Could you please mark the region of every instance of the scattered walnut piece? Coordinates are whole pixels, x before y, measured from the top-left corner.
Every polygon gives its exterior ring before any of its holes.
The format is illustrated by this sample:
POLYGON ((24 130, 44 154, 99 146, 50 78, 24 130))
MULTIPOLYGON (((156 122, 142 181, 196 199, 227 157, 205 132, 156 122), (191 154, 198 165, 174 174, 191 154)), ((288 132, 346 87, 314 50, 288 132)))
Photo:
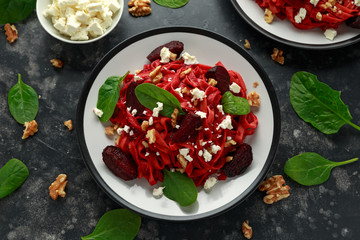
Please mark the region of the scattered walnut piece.
POLYGON ((226 162, 229 162, 233 160, 233 156, 228 156, 225 158, 226 162))
POLYGON ((247 40, 249 39, 245 39, 245 42, 244 47, 247 49, 251 49, 251 46, 249 41, 247 40))
POLYGON ((265 10, 264 19, 268 24, 272 23, 275 16, 270 9, 266 8, 265 10))
POLYGON ((217 85, 217 81, 215 79, 211 78, 209 78, 208 83, 210 86, 216 86, 217 85))
POLYGON ((151 13, 150 0, 132 0, 128 2, 129 9, 129 13, 133 16, 137 17, 149 15, 151 13))
POLYGON ((179 154, 177 156, 177 160, 178 160, 182 167, 182 169, 185 169, 187 165, 187 163, 188 163, 183 155, 179 154))
POLYGON ((180 73, 180 79, 182 79, 192 71, 192 70, 193 69, 189 68, 180 73))
POLYGON ((287 185, 283 186, 285 183, 285 181, 281 175, 276 175, 269 178, 268 178, 260 184, 259 189, 261 191, 266 191, 266 195, 263 199, 263 201, 267 204, 273 204, 273 203, 290 196, 289 189, 291 188, 287 185))
POLYGON ((116 130, 114 126, 112 125, 108 126, 105 128, 105 134, 109 136, 111 136, 115 134, 115 130, 116 130))
POLYGON ((179 112, 179 111, 176 107, 171 115, 171 124, 173 128, 175 128, 177 123, 177 116, 179 112))
POLYGON ((143 121, 141 125, 141 129, 144 131, 146 131, 149 126, 149 122, 147 121, 143 121))
POLYGON ((62 60, 58 59, 51 59, 50 61, 54 67, 58 68, 62 68, 63 67, 63 63, 62 60))
POLYGON ((319 21, 322 21, 322 15, 319 11, 316 15, 316 19, 319 21))
POLYGON ((155 84, 159 83, 163 76, 161 72, 161 65, 157 66, 151 73, 150 71, 149 77, 153 80, 151 81, 155 84))
POLYGON ((249 222, 247 219, 244 223, 243 221, 242 227, 242 231, 243 233, 245 238, 250 239, 251 239, 253 232, 252 228, 253 227, 249 226, 249 222))
POLYGON ((251 92, 247 95, 247 99, 249 103, 250 106, 259 107, 260 105, 260 96, 257 92, 253 91, 251 92))
POLYGON ((30 136, 34 135, 38 130, 38 125, 36 121, 34 120, 30 121, 32 122, 25 122, 24 127, 25 125, 25 129, 23 134, 22 139, 25 139, 29 137, 30 136))
POLYGON ((49 194, 52 199, 55 200, 59 197, 57 196, 63 197, 67 196, 64 190, 68 181, 66 180, 67 176, 66 174, 60 174, 56 179, 51 185, 49 188, 49 194))
POLYGON ((177 57, 177 54, 173 53, 170 51, 170 59, 171 61, 175 61, 177 57))
POLYGON ((145 141, 142 141, 142 145, 146 148, 149 148, 149 144, 145 141))
POLYGON ((155 129, 150 129, 152 130, 148 130, 146 136, 146 138, 150 139, 149 140, 149 144, 155 143, 156 139, 155 133, 155 129))
POLYGON ((237 143, 235 140, 231 139, 231 140, 226 141, 224 145, 225 148, 238 144, 237 143))
POLYGON ((5 32, 6 37, 7 35, 7 39, 9 43, 13 43, 18 37, 18 32, 15 26, 16 25, 12 25, 8 23, 6 24, 5 24, 4 28, 5 32))
POLYGON ((190 94, 190 92, 188 88, 185 87, 181 89, 181 92, 185 94, 190 94))
POLYGON ((284 60, 283 51, 276 48, 273 49, 273 54, 271 56, 273 60, 281 64, 282 65, 284 64, 284 60))
POLYGON ((73 125, 72 120, 68 120, 64 122, 64 125, 71 131, 73 129, 73 125))
POLYGON ((117 146, 118 145, 120 141, 120 137, 122 136, 118 135, 115 137, 115 145, 117 146))
POLYGON ((253 83, 253 87, 256 88, 257 88, 257 87, 259 84, 257 81, 253 83))

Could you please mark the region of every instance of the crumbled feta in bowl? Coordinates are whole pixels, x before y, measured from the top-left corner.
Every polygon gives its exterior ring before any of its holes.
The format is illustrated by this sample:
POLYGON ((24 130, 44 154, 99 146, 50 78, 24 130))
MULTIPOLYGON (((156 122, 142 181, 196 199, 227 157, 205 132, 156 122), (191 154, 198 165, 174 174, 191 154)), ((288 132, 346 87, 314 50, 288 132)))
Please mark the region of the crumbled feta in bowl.
POLYGON ((37 15, 40 22, 44 29, 52 36, 60 40, 68 43, 81 44, 93 42, 100 39, 105 36, 113 30, 119 22, 122 15, 124 4, 124 0, 45 0, 41 1, 37 1, 36 6, 37 15))

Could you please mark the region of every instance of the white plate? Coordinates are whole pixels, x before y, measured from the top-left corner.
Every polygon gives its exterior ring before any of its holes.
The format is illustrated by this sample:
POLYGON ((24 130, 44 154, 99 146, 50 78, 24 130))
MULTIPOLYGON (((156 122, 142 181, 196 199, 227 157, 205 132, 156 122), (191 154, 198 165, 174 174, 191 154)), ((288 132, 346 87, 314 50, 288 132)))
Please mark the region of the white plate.
POLYGON ((97 183, 118 203, 142 215, 163 219, 179 221, 197 219, 220 213, 234 206, 245 198, 256 189, 260 182, 264 177, 274 158, 280 135, 280 112, 274 90, 265 72, 240 46, 217 34, 196 28, 173 27, 153 30, 139 34, 121 43, 109 52, 96 66, 84 88, 77 110, 77 132, 82 153, 86 164, 97 183), (245 173, 238 177, 219 182, 209 194, 200 189, 196 203, 189 207, 182 208, 175 202, 170 200, 164 196, 160 199, 155 199, 152 195, 152 188, 145 179, 137 179, 126 182, 112 174, 102 161, 102 151, 108 145, 114 145, 114 140, 104 135, 104 127, 91 110, 96 106, 98 90, 107 77, 114 75, 123 75, 128 71, 133 71, 142 68, 144 64, 149 63, 146 57, 154 48, 173 40, 184 42, 184 51, 196 56, 200 64, 215 65, 218 61, 222 61, 226 68, 238 71, 244 79, 249 91, 253 89, 252 85, 256 80, 260 85, 255 89, 261 95, 261 107, 255 113, 260 121, 255 134, 246 138, 246 142, 252 145, 254 161, 245 173))
POLYGON ((326 39, 321 29, 317 28, 309 30, 303 30, 297 29, 288 19, 280 20, 277 16, 271 24, 267 24, 264 19, 264 10, 258 6, 254 0, 231 0, 236 9, 239 13, 249 24, 260 32, 269 37, 280 42, 293 46, 310 49, 327 49, 343 47, 354 43, 360 41, 360 29, 357 29, 349 27, 342 23, 337 30, 338 34, 333 41, 326 39))

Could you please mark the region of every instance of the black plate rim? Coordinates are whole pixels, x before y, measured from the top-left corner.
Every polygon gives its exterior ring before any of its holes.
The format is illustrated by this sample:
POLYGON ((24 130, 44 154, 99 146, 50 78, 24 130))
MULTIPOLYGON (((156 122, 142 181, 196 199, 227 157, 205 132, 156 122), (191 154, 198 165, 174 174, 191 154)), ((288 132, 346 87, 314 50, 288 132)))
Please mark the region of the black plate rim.
POLYGON ((284 39, 267 31, 253 21, 242 9, 237 2, 237 0, 231 0, 232 3, 236 10, 239 14, 248 24, 259 32, 268 37, 274 40, 289 46, 305 49, 310 50, 328 50, 342 48, 360 42, 360 33, 359 35, 341 42, 318 45, 314 44, 310 44, 300 43, 284 39))
POLYGON ((277 98, 276 93, 268 76, 264 70, 247 52, 234 42, 214 32, 200 28, 192 27, 179 26, 175 27, 165 27, 157 28, 140 33, 127 39, 120 43, 112 49, 100 60, 91 73, 83 89, 78 103, 76 115, 76 129, 80 151, 85 164, 93 178, 100 188, 114 201, 124 207, 133 211, 142 216, 160 220, 165 220, 177 222, 195 220, 216 216, 235 207, 243 201, 253 193, 261 182, 265 177, 274 160, 279 143, 281 124, 279 104, 277 98), (221 42, 229 46, 240 54, 252 65, 259 75, 264 83, 269 95, 273 110, 274 124, 274 132, 269 154, 261 171, 252 184, 241 194, 233 200, 223 206, 211 211, 201 214, 185 216, 172 216, 154 213, 138 208, 122 198, 111 189, 101 177, 99 173, 96 169, 92 161, 85 141, 83 123, 85 106, 88 95, 94 81, 101 70, 110 59, 123 49, 134 42, 151 36, 170 32, 181 32, 198 34, 212 38, 221 42))

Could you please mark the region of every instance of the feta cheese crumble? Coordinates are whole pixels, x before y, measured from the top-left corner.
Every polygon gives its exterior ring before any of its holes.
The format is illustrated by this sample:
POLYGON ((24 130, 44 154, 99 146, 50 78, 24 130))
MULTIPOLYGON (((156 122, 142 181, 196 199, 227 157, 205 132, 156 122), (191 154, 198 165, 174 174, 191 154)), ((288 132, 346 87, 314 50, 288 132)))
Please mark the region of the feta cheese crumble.
POLYGON ((295 22, 299 24, 305 19, 306 15, 307 12, 305 8, 300 8, 298 13, 294 18, 295 22))
POLYGON ((153 110, 153 114, 151 115, 154 117, 158 117, 159 115, 159 113, 162 109, 163 111, 163 103, 159 102, 157 102, 157 106, 159 107, 155 107, 153 110))
POLYGON ((207 115, 205 112, 199 111, 195 111, 195 114, 201 117, 202 118, 206 118, 206 114, 207 115))
POLYGON ((337 31, 335 29, 329 28, 330 29, 326 29, 324 33, 324 34, 327 39, 332 41, 337 35, 337 31))
POLYGON ((314 5, 316 8, 317 3, 318 5, 319 0, 310 0, 310 3, 314 5))
POLYGON ((354 0, 354 4, 359 7, 360 7, 360 0, 354 0))
POLYGON ((218 145, 212 145, 211 148, 211 150, 213 154, 217 154, 217 152, 221 150, 221 147, 218 145))
POLYGON ((183 95, 181 91, 181 89, 179 86, 178 88, 174 89, 182 98, 183 96, 183 95))
POLYGON ((217 130, 220 128, 224 129, 228 129, 231 130, 233 128, 231 124, 231 116, 229 115, 227 115, 225 119, 218 125, 217 130))
POLYGON ((198 64, 198 62, 195 56, 192 56, 188 53, 186 52, 181 55, 181 56, 183 59, 185 64, 189 65, 194 64, 198 64))
POLYGON ((194 160, 193 159, 190 155, 188 155, 190 151, 190 149, 186 148, 181 148, 183 149, 179 149, 179 153, 187 160, 190 162, 194 160))
POLYGON ((87 40, 91 37, 96 37, 104 34, 107 28, 109 28, 113 21, 113 15, 120 10, 121 6, 118 0, 96 0, 98 1, 90 0, 53 0, 52 2, 43 13, 44 17, 51 19, 53 26, 62 34, 70 37, 71 40, 82 41, 87 40))
POLYGON ((234 82, 229 86, 230 91, 232 91, 234 93, 239 93, 241 89, 241 87, 237 84, 234 82))
POLYGON ((171 54, 169 48, 165 47, 163 47, 160 52, 160 56, 161 58, 160 62, 162 63, 166 63, 170 62, 170 56, 171 54))
POLYGON ((153 117, 150 117, 149 120, 149 126, 153 125, 153 117))
POLYGON ((199 88, 195 88, 191 90, 190 89, 190 93, 193 95, 193 99, 192 97, 191 102, 192 102, 197 99, 201 100, 202 101, 205 96, 205 92, 201 90, 197 89, 199 88))
POLYGON ((94 114, 100 118, 102 117, 103 113, 103 111, 95 107, 94 109, 93 107, 93 110, 94 114))
POLYGON ((223 110, 223 106, 221 105, 217 105, 217 109, 220 110, 218 111, 224 115, 225 114, 223 110))
POLYGON ((205 149, 203 151, 203 155, 205 162, 207 162, 211 161, 212 157, 211 153, 209 152, 205 149))
POLYGON ((157 187, 159 188, 154 188, 153 191, 153 197, 158 198, 160 198, 163 194, 163 189, 166 187, 157 187))
POLYGON ((205 181, 204 186, 204 190, 207 191, 211 190, 218 181, 215 177, 210 177, 205 181))

